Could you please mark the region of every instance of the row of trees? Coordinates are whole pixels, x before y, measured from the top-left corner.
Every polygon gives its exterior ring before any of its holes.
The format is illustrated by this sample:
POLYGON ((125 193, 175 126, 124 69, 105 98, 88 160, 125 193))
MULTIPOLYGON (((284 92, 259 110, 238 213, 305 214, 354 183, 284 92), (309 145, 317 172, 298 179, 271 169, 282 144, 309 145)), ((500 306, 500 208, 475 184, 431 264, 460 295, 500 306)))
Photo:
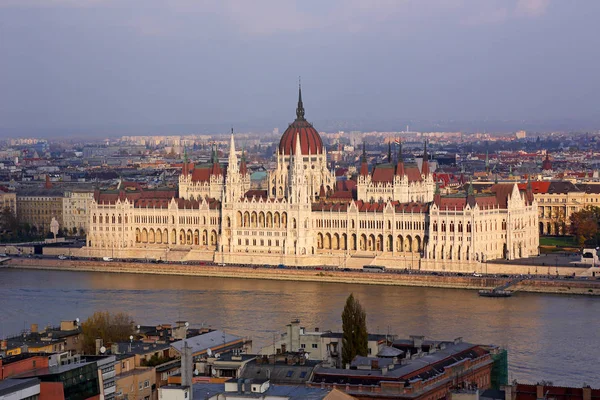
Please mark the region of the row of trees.
MULTIPOLYGON (((48 231, 40 231, 35 225, 31 225, 28 223, 21 223, 10 208, 6 207, 0 211, 0 241, 24 241, 37 240, 45 238, 53 238, 53 234, 48 231)), ((58 235, 59 237, 74 236, 81 236, 85 235, 85 231, 82 227, 81 229, 74 228, 70 230, 66 228, 60 228, 58 235)))

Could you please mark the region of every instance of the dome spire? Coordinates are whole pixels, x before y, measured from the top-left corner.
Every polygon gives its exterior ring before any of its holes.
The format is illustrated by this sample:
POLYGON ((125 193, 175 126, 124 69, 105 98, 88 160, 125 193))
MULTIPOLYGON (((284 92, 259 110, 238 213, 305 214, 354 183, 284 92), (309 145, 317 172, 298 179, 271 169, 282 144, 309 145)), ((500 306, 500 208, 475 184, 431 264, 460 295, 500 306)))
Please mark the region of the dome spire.
POLYGON ((305 111, 303 105, 301 91, 301 80, 299 76, 299 90, 298 105, 296 110, 297 120, 304 120, 305 111))

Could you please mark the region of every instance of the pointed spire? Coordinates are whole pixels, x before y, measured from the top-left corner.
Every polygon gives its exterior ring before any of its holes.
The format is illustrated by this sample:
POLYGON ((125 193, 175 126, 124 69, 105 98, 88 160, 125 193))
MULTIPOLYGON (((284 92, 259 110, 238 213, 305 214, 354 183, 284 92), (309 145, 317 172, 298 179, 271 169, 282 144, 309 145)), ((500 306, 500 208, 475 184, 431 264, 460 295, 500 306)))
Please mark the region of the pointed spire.
POLYGON ((189 164, 187 152, 187 148, 184 144, 184 150, 183 163, 182 174, 185 176, 187 176, 189 172, 189 164))
POLYGON ((438 205, 438 207, 441 203, 441 193, 440 189, 439 182, 436 182, 435 190, 434 195, 434 203, 438 205))
POLYGON ((362 162, 366 162, 367 161, 366 152, 365 142, 363 140, 362 149, 363 149, 362 154, 362 162))
POLYGON ((305 111, 303 106, 301 90, 301 81, 299 77, 299 93, 297 109, 296 110, 297 120, 304 120, 305 111))
POLYGON ((52 188, 52 184, 50 180, 50 178, 48 174, 46 174, 45 179, 44 189, 48 189, 52 188))
POLYGON ((472 207, 474 207, 476 203, 475 194, 472 182, 472 178, 471 176, 467 193, 467 197, 466 200, 468 205, 472 207))
POLYGON ((391 142, 392 141, 388 142, 388 163, 392 164, 391 142))
POLYGON ((367 161, 366 150, 364 140, 363 143, 363 150, 361 166, 360 171, 360 175, 363 176, 368 176, 368 165, 367 161))
POLYGON ((231 130, 230 147, 230 158, 231 156, 231 155, 235 155, 235 147, 234 136, 233 127, 231 130))
POLYGON ((240 168, 239 170, 241 175, 246 175, 248 171, 247 168, 244 149, 242 149, 242 153, 241 157, 240 168))
POLYGON ((427 176, 430 174, 429 166, 428 162, 427 145, 427 139, 425 139, 424 145, 423 160, 422 165, 422 169, 421 171, 422 175, 427 176))
POLYGON ((532 204, 534 200, 534 196, 533 189, 530 177, 528 176, 527 184, 526 189, 526 198, 529 204, 532 204))
POLYGON ((400 140, 398 144, 399 148, 398 153, 398 158, 396 168, 396 175, 401 177, 405 175, 404 165, 402 151, 402 143, 400 140))
POLYGON ((399 162, 403 161, 402 148, 402 144, 401 139, 398 143, 398 162, 399 162))

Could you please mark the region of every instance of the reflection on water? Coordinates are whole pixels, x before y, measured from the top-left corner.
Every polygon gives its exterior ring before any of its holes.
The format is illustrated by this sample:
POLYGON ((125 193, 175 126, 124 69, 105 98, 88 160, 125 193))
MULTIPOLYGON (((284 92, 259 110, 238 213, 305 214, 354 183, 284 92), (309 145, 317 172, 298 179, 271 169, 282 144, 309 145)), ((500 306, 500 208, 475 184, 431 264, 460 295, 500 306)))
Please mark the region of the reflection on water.
POLYGON ((544 379, 563 385, 580 385, 584 382, 600 387, 600 379, 594 367, 600 358, 600 348, 597 334, 600 330, 600 299, 586 297, 521 294, 509 299, 479 298, 474 291, 444 289, 230 279, 193 277, 36 271, 0 269, 0 336, 17 333, 32 323, 43 325, 64 319, 85 318, 96 310, 123 310, 133 315, 136 322, 147 324, 188 320, 193 325, 201 325, 224 329, 234 334, 251 337, 257 349, 272 342, 274 334, 280 332, 292 318, 299 318, 305 327, 337 330, 341 329, 341 312, 347 295, 353 291, 367 310, 369 331, 382 333, 391 332, 403 336, 421 334, 433 339, 452 339, 461 335, 467 341, 502 345, 509 349, 511 379, 534 382, 544 379))

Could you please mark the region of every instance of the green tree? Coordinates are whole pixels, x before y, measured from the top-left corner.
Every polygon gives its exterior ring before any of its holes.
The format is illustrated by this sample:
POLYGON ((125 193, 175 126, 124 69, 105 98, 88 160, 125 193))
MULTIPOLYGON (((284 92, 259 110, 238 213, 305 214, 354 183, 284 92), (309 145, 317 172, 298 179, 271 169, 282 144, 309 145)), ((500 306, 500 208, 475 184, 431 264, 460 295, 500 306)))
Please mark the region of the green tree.
POLYGON ((342 344, 342 361, 343 365, 349 363, 358 355, 363 356, 367 356, 368 352, 368 336, 366 322, 366 313, 359 301, 354 298, 353 294, 349 294, 342 315, 342 327, 343 331, 342 344))
POLYGON ((16 217, 12 211, 9 207, 4 207, 0 212, 0 231, 5 231, 12 232, 16 233, 18 229, 18 221, 16 217))
POLYGON ((597 245, 600 232, 600 207, 592 206, 571 214, 570 219, 570 228, 571 232, 575 237, 579 245, 582 246, 586 243, 593 240, 597 245))
POLYGON ((133 334, 134 330, 134 322, 130 315, 122 312, 115 313, 111 313, 107 311, 102 312, 98 311, 91 316, 82 324, 83 341, 83 348, 84 354, 95 354, 95 339, 102 339, 105 345, 116 342, 120 342, 129 341, 129 336, 133 334))

